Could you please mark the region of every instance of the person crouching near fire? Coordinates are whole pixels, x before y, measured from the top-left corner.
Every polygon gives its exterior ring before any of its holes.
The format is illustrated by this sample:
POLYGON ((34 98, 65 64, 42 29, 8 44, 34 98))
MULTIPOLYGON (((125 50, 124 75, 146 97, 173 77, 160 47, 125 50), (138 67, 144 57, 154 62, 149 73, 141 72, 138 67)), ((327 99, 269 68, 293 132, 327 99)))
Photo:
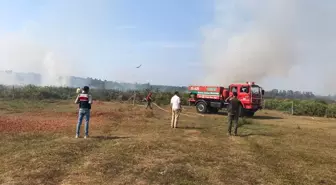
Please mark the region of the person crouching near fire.
POLYGON ((76 130, 76 138, 78 138, 80 134, 80 128, 84 117, 85 115, 85 137, 83 138, 88 138, 89 136, 89 127, 90 115, 92 100, 92 96, 93 95, 89 94, 89 88, 88 86, 84 86, 83 90, 77 97, 75 101, 76 104, 79 104, 79 108, 78 119, 76 130))

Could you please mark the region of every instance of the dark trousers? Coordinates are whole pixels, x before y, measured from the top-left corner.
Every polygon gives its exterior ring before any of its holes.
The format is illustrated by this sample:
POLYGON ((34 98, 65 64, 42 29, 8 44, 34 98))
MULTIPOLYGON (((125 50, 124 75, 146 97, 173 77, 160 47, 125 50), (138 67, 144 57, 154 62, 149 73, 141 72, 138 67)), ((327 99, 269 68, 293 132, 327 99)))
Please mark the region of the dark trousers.
POLYGON ((240 115, 236 114, 229 113, 228 116, 228 133, 231 134, 232 122, 234 122, 234 134, 237 135, 238 123, 239 116, 240 115))
POLYGON ((147 100, 147 104, 146 109, 149 107, 151 109, 152 109, 151 102, 151 100, 147 100))
POLYGON ((78 119, 76 130, 76 135, 80 136, 80 129, 84 116, 85 118, 85 134, 87 137, 89 133, 89 129, 90 113, 90 109, 84 109, 80 108, 79 110, 78 119))

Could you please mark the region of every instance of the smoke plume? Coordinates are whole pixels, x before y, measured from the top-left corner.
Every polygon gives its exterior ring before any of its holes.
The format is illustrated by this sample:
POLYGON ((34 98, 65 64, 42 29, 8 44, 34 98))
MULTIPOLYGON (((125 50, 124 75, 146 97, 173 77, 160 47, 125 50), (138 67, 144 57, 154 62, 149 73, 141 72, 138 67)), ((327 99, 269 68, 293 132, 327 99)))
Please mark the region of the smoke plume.
POLYGON ((40 85, 69 86, 69 78, 66 76, 89 76, 89 67, 84 67, 83 62, 88 66, 90 59, 91 46, 95 44, 95 40, 90 38, 96 33, 96 29, 104 16, 106 11, 105 7, 108 1, 102 0, 93 1, 89 0, 76 0, 70 1, 60 0, 52 1, 38 1, 25 4, 25 1, 12 3, 5 3, 0 9, 1 14, 0 21, 0 84, 16 85, 31 83, 40 85), (21 72, 26 73, 36 73, 41 75, 42 79, 33 78, 34 75, 28 74, 22 75, 21 72), (26 9, 30 10, 27 12, 21 12, 26 9), (10 73, 3 71, 14 71, 10 73), (27 5, 32 8, 26 8, 27 5))
MULTIPOLYGON (((215 13, 214 22, 203 30, 204 38, 203 49, 203 57, 206 76, 203 83, 215 85, 221 84, 228 85, 234 82, 239 82, 254 81, 260 84, 265 84, 269 83, 269 79, 280 78, 287 85, 281 88, 307 89, 323 93, 335 93, 336 87, 325 89, 335 77, 335 73, 328 72, 330 68, 335 69, 336 65, 333 61, 336 56, 334 49, 336 39, 335 34, 336 28, 333 19, 336 14, 336 2, 330 0, 326 0, 322 2, 311 0, 236 0, 222 1, 218 0, 215 4, 215 13)), ((270 88, 280 88, 274 85, 270 88)))
POLYGON ((1 73, 0 84, 15 85, 20 85, 26 82, 34 84, 43 85, 52 85, 57 86, 70 85, 66 78, 58 78, 64 76, 70 76, 72 72, 70 62, 55 55, 53 52, 49 51, 49 48, 30 38, 26 35, 22 33, 13 33, 11 34, 4 34, 0 39, 0 52, 1 70, 14 72, 15 73, 1 73), (24 78, 28 78, 32 77, 28 75, 24 77, 18 78, 15 72, 22 72, 26 73, 29 72, 36 73, 41 75, 41 80, 34 79, 28 80, 24 78))

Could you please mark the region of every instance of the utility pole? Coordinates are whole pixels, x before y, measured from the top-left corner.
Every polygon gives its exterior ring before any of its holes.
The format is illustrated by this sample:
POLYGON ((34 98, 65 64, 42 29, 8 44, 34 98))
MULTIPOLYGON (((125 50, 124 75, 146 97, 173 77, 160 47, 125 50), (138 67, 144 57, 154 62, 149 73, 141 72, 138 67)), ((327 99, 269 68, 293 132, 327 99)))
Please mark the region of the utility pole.
POLYGON ((134 90, 133 95, 133 107, 135 105, 136 93, 134 90))

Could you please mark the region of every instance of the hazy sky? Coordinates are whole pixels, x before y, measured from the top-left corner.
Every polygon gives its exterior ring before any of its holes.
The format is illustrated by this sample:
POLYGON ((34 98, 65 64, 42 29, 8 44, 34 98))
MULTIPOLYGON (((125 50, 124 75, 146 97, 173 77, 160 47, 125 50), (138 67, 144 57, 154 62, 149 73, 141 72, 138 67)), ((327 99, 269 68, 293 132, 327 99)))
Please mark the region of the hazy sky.
MULTIPOLYGON (((317 24, 325 29, 336 30, 325 25, 334 24, 330 19, 323 24, 318 17, 336 15, 335 2, 327 0, 322 0, 327 6, 317 7, 313 0, 306 0, 307 7, 297 10, 294 3, 285 3, 280 5, 267 3, 262 7, 264 0, 157 0, 0 0, 0 70, 10 70, 28 72, 33 72, 96 77, 102 79, 132 82, 175 85, 188 85, 192 83, 202 83, 206 85, 213 83, 229 83, 228 80, 210 80, 212 79, 229 78, 225 74, 232 75, 234 70, 239 67, 238 63, 246 61, 236 56, 249 55, 262 51, 269 53, 267 57, 256 56, 244 65, 244 74, 235 78, 241 80, 252 77, 267 89, 277 88, 282 89, 309 90, 321 93, 336 93, 333 81, 324 79, 334 78, 334 63, 329 58, 335 56, 333 49, 335 42, 325 41, 316 38, 315 43, 318 47, 311 48, 312 40, 302 39, 295 39, 295 44, 292 38, 301 35, 305 31, 296 27, 296 34, 279 34, 277 29, 269 29, 268 25, 274 26, 288 23, 294 17, 303 22, 302 26, 307 26, 305 15, 312 10, 319 12, 306 17, 315 19, 310 22, 311 26, 305 28, 312 29, 317 24), (259 23, 250 27, 255 29, 248 30, 241 39, 231 39, 236 37, 228 32, 240 34, 243 27, 252 23, 259 23), (277 61, 270 61, 273 65, 266 65, 264 61, 281 56, 277 61), (324 53, 316 51, 327 42, 329 47, 323 49, 324 53), (244 52, 232 54, 232 48, 240 51, 240 47, 245 48, 244 52), (261 41, 264 45, 257 45, 260 50, 249 50, 261 41), (284 14, 289 18, 271 20, 271 17, 282 17, 284 14), (279 47, 283 49, 280 54, 273 51, 279 47), (269 44, 270 40, 283 42, 276 44, 269 44), (263 34, 267 34, 271 40, 264 39, 263 34), (271 70, 267 73, 270 68, 282 69, 281 71, 271 70), (287 65, 277 67, 280 61, 287 65), (274 7, 267 11, 260 11, 268 8, 267 6, 274 7), (271 72, 278 73, 278 76, 270 75, 271 72), (135 69, 139 64, 143 64, 140 69, 135 69), (268 24, 278 20, 279 24, 268 24), (259 33, 263 27, 267 32, 259 33), (314 51, 317 55, 306 55, 314 51), (249 48, 244 47, 246 41, 249 48), (293 15, 287 16, 287 11, 293 15), (270 19, 260 19, 264 16, 270 19), (294 51, 296 57, 291 57, 294 51), (259 59, 264 62, 254 62, 259 59), (237 46, 236 41, 242 45, 237 46)), ((316 32, 308 31, 306 36, 310 38, 321 31, 316 28, 316 32)), ((283 2, 296 2, 296 5, 302 5, 303 1, 297 0, 290 1, 283 0, 283 2)), ((333 36, 333 32, 328 32, 326 36, 333 36)), ((269 0, 273 2, 280 2, 280 0, 269 0)), ((290 30, 288 24, 284 30, 290 30)), ((292 22, 293 26, 299 22, 292 22)))

